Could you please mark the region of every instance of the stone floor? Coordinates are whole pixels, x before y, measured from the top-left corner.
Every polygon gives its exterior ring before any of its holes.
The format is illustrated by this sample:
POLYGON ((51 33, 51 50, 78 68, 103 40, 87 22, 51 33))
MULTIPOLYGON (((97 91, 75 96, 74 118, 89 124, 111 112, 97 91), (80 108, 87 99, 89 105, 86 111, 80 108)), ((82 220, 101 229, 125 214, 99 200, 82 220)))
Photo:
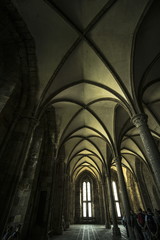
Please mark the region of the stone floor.
POLYGON ((105 229, 105 227, 101 225, 89 225, 91 224, 85 225, 80 225, 76 224, 78 225, 71 225, 69 229, 65 231, 64 231, 63 235, 55 236, 49 239, 52 240, 108 240, 117 240, 121 239, 126 240, 128 239, 126 235, 126 231, 124 227, 123 226, 119 226, 121 233, 122 236, 120 237, 113 237, 112 234, 112 230, 105 229))

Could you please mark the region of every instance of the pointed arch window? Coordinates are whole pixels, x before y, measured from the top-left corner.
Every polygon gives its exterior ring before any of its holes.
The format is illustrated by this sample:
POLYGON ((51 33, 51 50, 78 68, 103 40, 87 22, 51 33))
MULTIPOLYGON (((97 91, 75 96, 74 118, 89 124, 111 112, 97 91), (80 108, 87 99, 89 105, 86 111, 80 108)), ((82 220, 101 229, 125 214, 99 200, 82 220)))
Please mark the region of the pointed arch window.
POLYGON ((82 184, 82 214, 83 218, 91 218, 92 216, 92 202, 91 187, 91 183, 88 181, 83 181, 82 184))
POLYGON ((117 186, 115 181, 112 181, 113 192, 114 194, 114 199, 116 208, 117 216, 120 217, 121 217, 121 213, 119 199, 117 190, 117 186))

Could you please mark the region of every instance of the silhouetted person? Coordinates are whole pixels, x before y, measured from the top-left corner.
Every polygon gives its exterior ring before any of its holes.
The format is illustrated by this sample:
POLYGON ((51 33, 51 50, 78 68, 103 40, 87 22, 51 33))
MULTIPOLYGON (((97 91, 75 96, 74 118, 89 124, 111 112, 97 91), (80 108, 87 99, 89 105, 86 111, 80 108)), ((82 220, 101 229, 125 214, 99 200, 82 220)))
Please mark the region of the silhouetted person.
POLYGON ((128 229, 126 216, 124 215, 122 218, 122 223, 123 225, 126 229, 127 237, 129 237, 129 234, 128 229))
POLYGON ((143 240, 143 236, 141 232, 141 230, 137 222, 137 216, 131 209, 130 213, 130 217, 131 227, 132 227, 135 238, 135 240, 143 240))

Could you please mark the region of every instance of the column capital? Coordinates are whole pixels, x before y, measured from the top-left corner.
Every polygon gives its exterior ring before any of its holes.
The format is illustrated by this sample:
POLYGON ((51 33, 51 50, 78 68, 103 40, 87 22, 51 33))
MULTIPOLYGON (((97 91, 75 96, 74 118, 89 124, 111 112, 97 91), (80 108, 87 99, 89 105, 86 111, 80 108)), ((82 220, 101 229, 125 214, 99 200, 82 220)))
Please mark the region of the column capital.
POLYGON ((132 120, 132 122, 137 128, 147 123, 147 118, 149 117, 145 114, 141 113, 139 114, 135 114, 137 115, 133 116, 131 120, 132 120))
POLYGON ((117 162, 120 161, 121 163, 121 156, 115 156, 113 159, 113 161, 117 162))

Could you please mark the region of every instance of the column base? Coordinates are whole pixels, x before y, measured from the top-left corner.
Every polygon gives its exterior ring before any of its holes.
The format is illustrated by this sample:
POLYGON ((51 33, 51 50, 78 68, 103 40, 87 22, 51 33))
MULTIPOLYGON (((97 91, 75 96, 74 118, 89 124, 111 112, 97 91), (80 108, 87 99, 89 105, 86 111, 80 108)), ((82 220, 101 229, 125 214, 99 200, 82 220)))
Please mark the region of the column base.
POLYGON ((117 227, 112 227, 112 230, 113 236, 121 236, 121 233, 119 228, 117 227))
POLYGON ((65 230, 69 228, 70 227, 70 223, 71 222, 67 221, 65 223, 65 230))
POLYGON ((111 229, 111 225, 107 222, 105 224, 105 228, 107 229, 111 229))
POLYGON ((63 234, 63 230, 61 229, 53 229, 49 231, 48 234, 49 237, 53 237, 55 235, 62 235, 63 234))

